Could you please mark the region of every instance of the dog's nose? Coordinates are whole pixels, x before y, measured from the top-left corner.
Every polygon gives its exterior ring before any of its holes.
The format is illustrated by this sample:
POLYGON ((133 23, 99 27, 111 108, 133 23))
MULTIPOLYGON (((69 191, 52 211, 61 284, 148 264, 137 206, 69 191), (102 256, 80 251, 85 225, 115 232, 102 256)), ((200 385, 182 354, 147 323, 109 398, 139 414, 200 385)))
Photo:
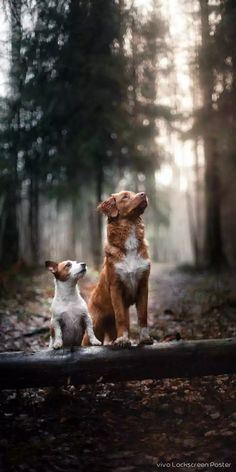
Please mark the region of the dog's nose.
POLYGON ((145 192, 141 192, 139 193, 140 197, 142 197, 146 196, 145 192))
POLYGON ((80 263, 83 269, 87 268, 86 267, 86 263, 82 262, 80 263))

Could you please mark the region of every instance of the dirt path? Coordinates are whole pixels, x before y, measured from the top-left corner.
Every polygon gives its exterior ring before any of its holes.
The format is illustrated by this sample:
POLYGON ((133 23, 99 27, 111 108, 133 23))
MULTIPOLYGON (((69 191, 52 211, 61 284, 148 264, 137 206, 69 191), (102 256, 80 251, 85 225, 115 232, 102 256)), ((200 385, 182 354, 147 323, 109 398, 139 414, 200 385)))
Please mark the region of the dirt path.
MULTIPOLYGON (((160 381, 150 381, 88 386, 56 390, 49 389, 3 392, 1 396, 0 419, 0 470, 4 472, 13 471, 45 472, 62 471, 111 471, 120 472, 170 470, 184 471, 189 470, 236 470, 236 407, 235 396, 236 376, 221 376, 190 380, 177 379, 160 381)), ((234 335, 236 324, 236 300, 233 276, 226 274, 219 276, 211 274, 196 274, 178 271, 169 266, 153 266, 150 288, 149 315, 153 334, 156 339, 178 332, 186 339, 198 339, 206 337, 222 337, 234 335)), ((31 336, 21 336, 48 325, 50 304, 52 295, 52 282, 49 276, 43 272, 18 279, 12 293, 0 303, 1 336, 0 349, 38 349, 45 346, 47 333, 31 336)), ((91 280, 84 280, 83 291, 87 296, 96 276, 92 275, 91 280)), ((134 317, 132 324, 133 337, 137 336, 137 328, 134 317)))

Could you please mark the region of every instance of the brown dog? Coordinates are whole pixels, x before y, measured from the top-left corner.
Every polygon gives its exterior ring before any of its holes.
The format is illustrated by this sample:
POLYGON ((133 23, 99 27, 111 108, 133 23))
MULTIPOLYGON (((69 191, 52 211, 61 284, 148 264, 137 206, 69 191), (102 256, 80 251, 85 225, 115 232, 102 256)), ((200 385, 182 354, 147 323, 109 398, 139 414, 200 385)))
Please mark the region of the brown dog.
POLYGON ((144 227, 141 216, 148 204, 145 192, 135 194, 129 191, 123 191, 112 195, 97 207, 108 217, 107 234, 107 243, 105 247, 105 259, 98 283, 91 295, 88 306, 93 319, 94 331, 97 338, 104 342, 105 337, 119 346, 127 346, 131 344, 129 338, 129 306, 135 303, 140 327, 140 344, 152 344, 152 339, 149 334, 147 324, 148 282, 150 270, 150 263, 147 244, 144 238, 144 227))

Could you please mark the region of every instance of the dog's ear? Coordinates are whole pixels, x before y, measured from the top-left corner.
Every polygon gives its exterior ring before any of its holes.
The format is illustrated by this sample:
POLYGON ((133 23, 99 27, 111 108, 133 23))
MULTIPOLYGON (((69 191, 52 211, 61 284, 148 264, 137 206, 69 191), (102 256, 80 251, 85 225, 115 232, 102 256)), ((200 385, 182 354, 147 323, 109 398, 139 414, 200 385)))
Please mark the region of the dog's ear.
POLYGON ((97 210, 98 210, 104 213, 106 216, 114 218, 118 216, 119 212, 117 207, 115 198, 116 197, 112 196, 110 197, 98 205, 97 210))
POLYGON ((58 263, 57 263, 53 261, 45 261, 45 267, 54 274, 57 272, 58 267, 58 263))

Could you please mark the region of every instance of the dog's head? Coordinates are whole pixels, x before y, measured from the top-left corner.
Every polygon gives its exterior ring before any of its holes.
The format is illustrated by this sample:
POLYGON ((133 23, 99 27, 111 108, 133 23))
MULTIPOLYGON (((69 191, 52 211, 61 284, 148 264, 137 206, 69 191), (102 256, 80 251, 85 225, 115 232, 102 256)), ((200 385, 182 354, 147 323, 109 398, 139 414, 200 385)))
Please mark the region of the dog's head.
POLYGON ((96 207, 105 214, 109 219, 124 218, 131 219, 140 216, 145 210, 148 204, 148 200, 146 194, 142 192, 136 194, 131 191, 121 191, 121 192, 113 194, 108 198, 96 207))
POLYGON ((53 273, 56 279, 65 282, 71 280, 69 281, 74 281, 75 283, 86 273, 87 267, 85 263, 84 262, 80 262, 68 260, 64 261, 58 263, 50 260, 46 261, 45 260, 45 265, 48 270, 53 273))

